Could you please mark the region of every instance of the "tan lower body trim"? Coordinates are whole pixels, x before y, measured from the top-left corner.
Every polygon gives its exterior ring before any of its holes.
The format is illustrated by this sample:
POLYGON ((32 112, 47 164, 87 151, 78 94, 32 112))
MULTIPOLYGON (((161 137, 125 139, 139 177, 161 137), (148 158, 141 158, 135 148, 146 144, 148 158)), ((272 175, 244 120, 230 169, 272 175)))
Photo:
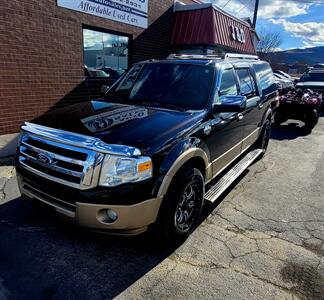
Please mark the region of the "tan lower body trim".
POLYGON ((159 210, 163 197, 154 198, 132 205, 111 205, 82 203, 78 202, 67 209, 66 202, 48 195, 43 195, 39 193, 32 192, 21 187, 20 189, 22 196, 26 196, 28 198, 38 200, 52 207, 66 220, 80 226, 98 230, 111 230, 117 234, 119 230, 123 234, 137 234, 146 230, 148 226, 156 221, 159 210), (106 209, 113 209, 118 215, 116 222, 109 222, 106 213, 106 209))
POLYGON ((162 201, 162 197, 150 199, 133 205, 124 206, 114 205, 101 205, 81 203, 76 203, 76 218, 78 225, 89 228, 98 229, 125 230, 123 231, 139 229, 146 227, 156 221, 160 206, 162 201), (105 210, 112 209, 118 214, 118 219, 112 223, 107 222, 105 218, 105 210))
POLYGON ((253 132, 243 139, 242 144, 242 153, 246 151, 249 147, 255 143, 259 136, 261 128, 257 128, 257 129, 253 131, 253 132))
POLYGON ((228 165, 237 157, 239 156, 241 152, 241 148, 242 142, 240 142, 215 160, 213 161, 212 165, 213 177, 214 177, 218 174, 228 165))
POLYGON ((217 176, 219 174, 251 146, 258 139, 261 128, 258 128, 246 137, 240 142, 231 148, 223 154, 208 165, 207 170, 207 174, 210 174, 209 175, 206 179, 206 183, 207 183, 217 176))

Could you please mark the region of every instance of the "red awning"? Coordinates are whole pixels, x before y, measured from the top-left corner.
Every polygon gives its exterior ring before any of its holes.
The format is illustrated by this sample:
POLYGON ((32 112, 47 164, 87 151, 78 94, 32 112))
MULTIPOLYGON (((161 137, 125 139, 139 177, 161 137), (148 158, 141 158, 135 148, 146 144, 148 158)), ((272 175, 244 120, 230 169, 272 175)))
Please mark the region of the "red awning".
POLYGON ((252 40, 252 30, 248 23, 238 19, 224 12, 212 5, 207 6, 201 5, 194 5, 199 9, 186 9, 186 7, 175 12, 174 27, 173 26, 172 43, 174 45, 219 45, 225 47, 241 52, 254 54, 256 52, 252 40))

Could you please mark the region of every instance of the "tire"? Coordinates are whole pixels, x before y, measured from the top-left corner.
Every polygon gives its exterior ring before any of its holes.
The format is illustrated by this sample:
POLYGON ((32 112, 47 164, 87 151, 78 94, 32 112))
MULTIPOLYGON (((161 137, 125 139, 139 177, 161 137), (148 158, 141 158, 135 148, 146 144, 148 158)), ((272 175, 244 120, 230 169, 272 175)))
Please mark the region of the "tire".
POLYGON ((260 156, 261 159, 265 154, 268 147, 269 142, 271 133, 271 121, 268 119, 267 119, 262 128, 261 133, 258 139, 255 144, 254 148, 256 149, 260 149, 262 150, 262 154, 260 156))
POLYGON ((312 110, 314 111, 310 112, 308 116, 306 117, 305 124, 306 129, 311 130, 314 128, 318 121, 319 115, 317 111, 318 110, 312 110))
POLYGON ((183 242, 194 230, 197 226, 200 220, 204 197, 204 180, 203 176, 199 170, 195 168, 186 167, 178 173, 173 180, 166 195, 163 200, 160 210, 157 223, 158 238, 162 238, 162 241, 170 245, 176 245, 183 242))

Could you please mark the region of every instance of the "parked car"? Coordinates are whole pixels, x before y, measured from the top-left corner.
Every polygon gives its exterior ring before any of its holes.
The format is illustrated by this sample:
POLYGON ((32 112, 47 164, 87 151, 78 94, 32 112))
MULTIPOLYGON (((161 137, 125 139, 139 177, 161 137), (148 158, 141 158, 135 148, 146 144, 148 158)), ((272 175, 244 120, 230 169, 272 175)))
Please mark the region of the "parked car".
POLYGON ((320 112, 322 100, 322 95, 319 93, 308 89, 304 90, 298 89, 288 92, 287 94, 280 96, 280 104, 276 111, 274 119, 274 123, 278 125, 290 119, 294 119, 303 121, 307 129, 311 130, 316 124, 318 120, 320 112))
POLYGON ((111 85, 115 82, 117 78, 116 77, 112 77, 109 75, 103 70, 101 70, 93 68, 89 68, 86 66, 84 67, 85 77, 85 86, 94 94, 102 94, 106 92, 111 85))
POLYGON ((299 78, 292 76, 288 74, 283 71, 279 70, 275 70, 274 73, 275 74, 277 74, 291 81, 295 81, 294 80, 299 78))
POLYGON ((17 176, 22 196, 36 203, 43 202, 74 223, 94 230, 133 235, 141 233, 154 226, 160 238, 170 242, 180 242, 192 232, 199 222, 204 201, 215 201, 251 163, 264 155, 269 141, 273 108, 276 104, 278 94, 273 73, 268 63, 251 56, 227 54, 225 58, 206 55, 174 55, 165 60, 151 60, 135 64, 126 74, 115 83, 103 98, 55 110, 22 125, 22 132, 17 155, 17 176), (205 191, 207 182, 211 188, 205 191))
POLYGON ((312 67, 315 69, 324 69, 324 63, 319 63, 317 64, 316 64, 312 67))
POLYGON ((273 71, 274 74, 278 74, 290 80, 293 80, 291 76, 283 71, 277 70, 273 71))
POLYGON ((324 92, 324 69, 317 68, 313 68, 313 69, 303 74, 302 76, 296 85, 296 88, 304 90, 309 89, 319 92, 323 94, 324 92))
POLYGON ((290 89, 294 88, 294 84, 293 81, 288 79, 281 75, 277 73, 274 73, 275 78, 278 89, 284 92, 290 89))
POLYGON ((100 68, 100 70, 104 71, 108 76, 109 77, 112 79, 116 80, 122 75, 125 73, 125 70, 120 68, 105 67, 101 67, 103 68, 100 68))

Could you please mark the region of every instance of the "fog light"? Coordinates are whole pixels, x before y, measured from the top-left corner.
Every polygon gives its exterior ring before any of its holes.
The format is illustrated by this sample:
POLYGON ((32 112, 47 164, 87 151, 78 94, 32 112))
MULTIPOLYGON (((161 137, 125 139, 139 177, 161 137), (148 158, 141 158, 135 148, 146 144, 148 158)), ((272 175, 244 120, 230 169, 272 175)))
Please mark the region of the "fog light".
POLYGON ((107 209, 106 213, 109 221, 114 222, 118 219, 118 215, 116 211, 115 213, 115 211, 111 209, 107 209))

